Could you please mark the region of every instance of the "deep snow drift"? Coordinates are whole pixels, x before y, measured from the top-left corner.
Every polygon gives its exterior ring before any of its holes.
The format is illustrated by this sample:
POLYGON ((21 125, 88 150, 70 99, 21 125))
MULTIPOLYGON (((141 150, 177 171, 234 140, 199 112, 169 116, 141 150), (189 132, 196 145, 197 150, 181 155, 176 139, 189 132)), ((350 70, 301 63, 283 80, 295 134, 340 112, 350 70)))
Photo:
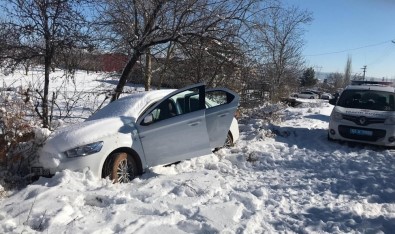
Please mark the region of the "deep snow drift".
POLYGON ((279 124, 268 124, 262 117, 263 108, 240 120, 241 138, 233 148, 221 150, 213 154, 185 161, 169 167, 157 166, 130 184, 113 184, 107 180, 92 177, 89 171, 82 173, 64 171, 49 179, 42 178, 20 191, 9 192, 8 196, 0 201, 0 233, 32 233, 41 231, 45 233, 260 233, 264 232, 331 233, 357 232, 386 233, 395 231, 395 163, 393 151, 369 146, 341 144, 327 141, 328 116, 332 108, 327 102, 317 101, 312 103, 305 103, 297 108, 288 108, 282 112, 283 121, 279 124))

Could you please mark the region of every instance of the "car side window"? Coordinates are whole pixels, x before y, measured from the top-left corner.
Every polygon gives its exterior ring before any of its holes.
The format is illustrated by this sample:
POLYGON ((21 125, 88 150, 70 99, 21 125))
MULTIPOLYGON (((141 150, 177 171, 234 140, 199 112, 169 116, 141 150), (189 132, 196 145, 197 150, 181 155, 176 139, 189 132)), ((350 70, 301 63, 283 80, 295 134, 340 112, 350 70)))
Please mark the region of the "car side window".
POLYGON ((203 103, 204 97, 204 92, 202 92, 200 87, 196 87, 198 88, 193 88, 176 94, 164 100, 151 111, 149 115, 152 116, 152 122, 156 122, 167 119, 184 114, 199 110, 204 109, 204 101, 203 103))
POLYGON ((154 122, 170 118, 174 116, 178 115, 176 106, 175 105, 174 101, 170 98, 168 99, 167 99, 161 103, 151 112, 154 122))
POLYGON ((234 98, 235 97, 231 94, 227 92, 220 90, 216 90, 214 91, 210 91, 206 92, 206 108, 210 108, 226 104, 230 103, 234 98))

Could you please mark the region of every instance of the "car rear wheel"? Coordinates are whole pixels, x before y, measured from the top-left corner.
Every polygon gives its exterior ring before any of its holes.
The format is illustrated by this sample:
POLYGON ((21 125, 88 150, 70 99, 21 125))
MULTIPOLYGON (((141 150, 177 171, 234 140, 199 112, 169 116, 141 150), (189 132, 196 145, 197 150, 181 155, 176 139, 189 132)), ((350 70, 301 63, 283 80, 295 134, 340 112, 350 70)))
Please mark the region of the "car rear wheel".
POLYGON ((132 156, 124 152, 119 152, 121 153, 116 153, 112 154, 106 162, 104 166, 103 173, 104 178, 108 176, 114 183, 127 183, 134 179, 138 174, 138 168, 136 163, 132 156))
POLYGON ((224 147, 228 148, 233 146, 234 145, 233 140, 233 138, 230 132, 228 132, 227 137, 225 142, 224 147))
POLYGON ((310 99, 315 99, 314 96, 311 96, 310 99))

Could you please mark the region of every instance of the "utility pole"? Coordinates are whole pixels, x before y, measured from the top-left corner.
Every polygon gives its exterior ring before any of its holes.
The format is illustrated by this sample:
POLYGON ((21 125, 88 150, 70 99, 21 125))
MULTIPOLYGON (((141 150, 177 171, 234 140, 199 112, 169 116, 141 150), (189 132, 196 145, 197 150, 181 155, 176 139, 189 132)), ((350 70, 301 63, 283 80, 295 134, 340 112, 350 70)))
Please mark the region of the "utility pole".
POLYGON ((365 81, 365 75, 367 67, 367 65, 364 65, 366 66, 362 66, 364 67, 360 69, 363 69, 363 81, 365 81))

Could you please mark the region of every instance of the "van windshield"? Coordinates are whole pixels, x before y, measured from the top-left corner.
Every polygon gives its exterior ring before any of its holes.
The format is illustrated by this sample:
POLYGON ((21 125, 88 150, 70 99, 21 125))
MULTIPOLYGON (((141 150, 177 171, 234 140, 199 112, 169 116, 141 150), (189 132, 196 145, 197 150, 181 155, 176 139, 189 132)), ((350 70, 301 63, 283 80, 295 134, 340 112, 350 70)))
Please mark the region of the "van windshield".
POLYGON ((342 107, 349 108, 364 109, 384 111, 395 111, 394 93, 381 91, 369 90, 345 90, 341 95, 337 103, 337 105, 342 107))

